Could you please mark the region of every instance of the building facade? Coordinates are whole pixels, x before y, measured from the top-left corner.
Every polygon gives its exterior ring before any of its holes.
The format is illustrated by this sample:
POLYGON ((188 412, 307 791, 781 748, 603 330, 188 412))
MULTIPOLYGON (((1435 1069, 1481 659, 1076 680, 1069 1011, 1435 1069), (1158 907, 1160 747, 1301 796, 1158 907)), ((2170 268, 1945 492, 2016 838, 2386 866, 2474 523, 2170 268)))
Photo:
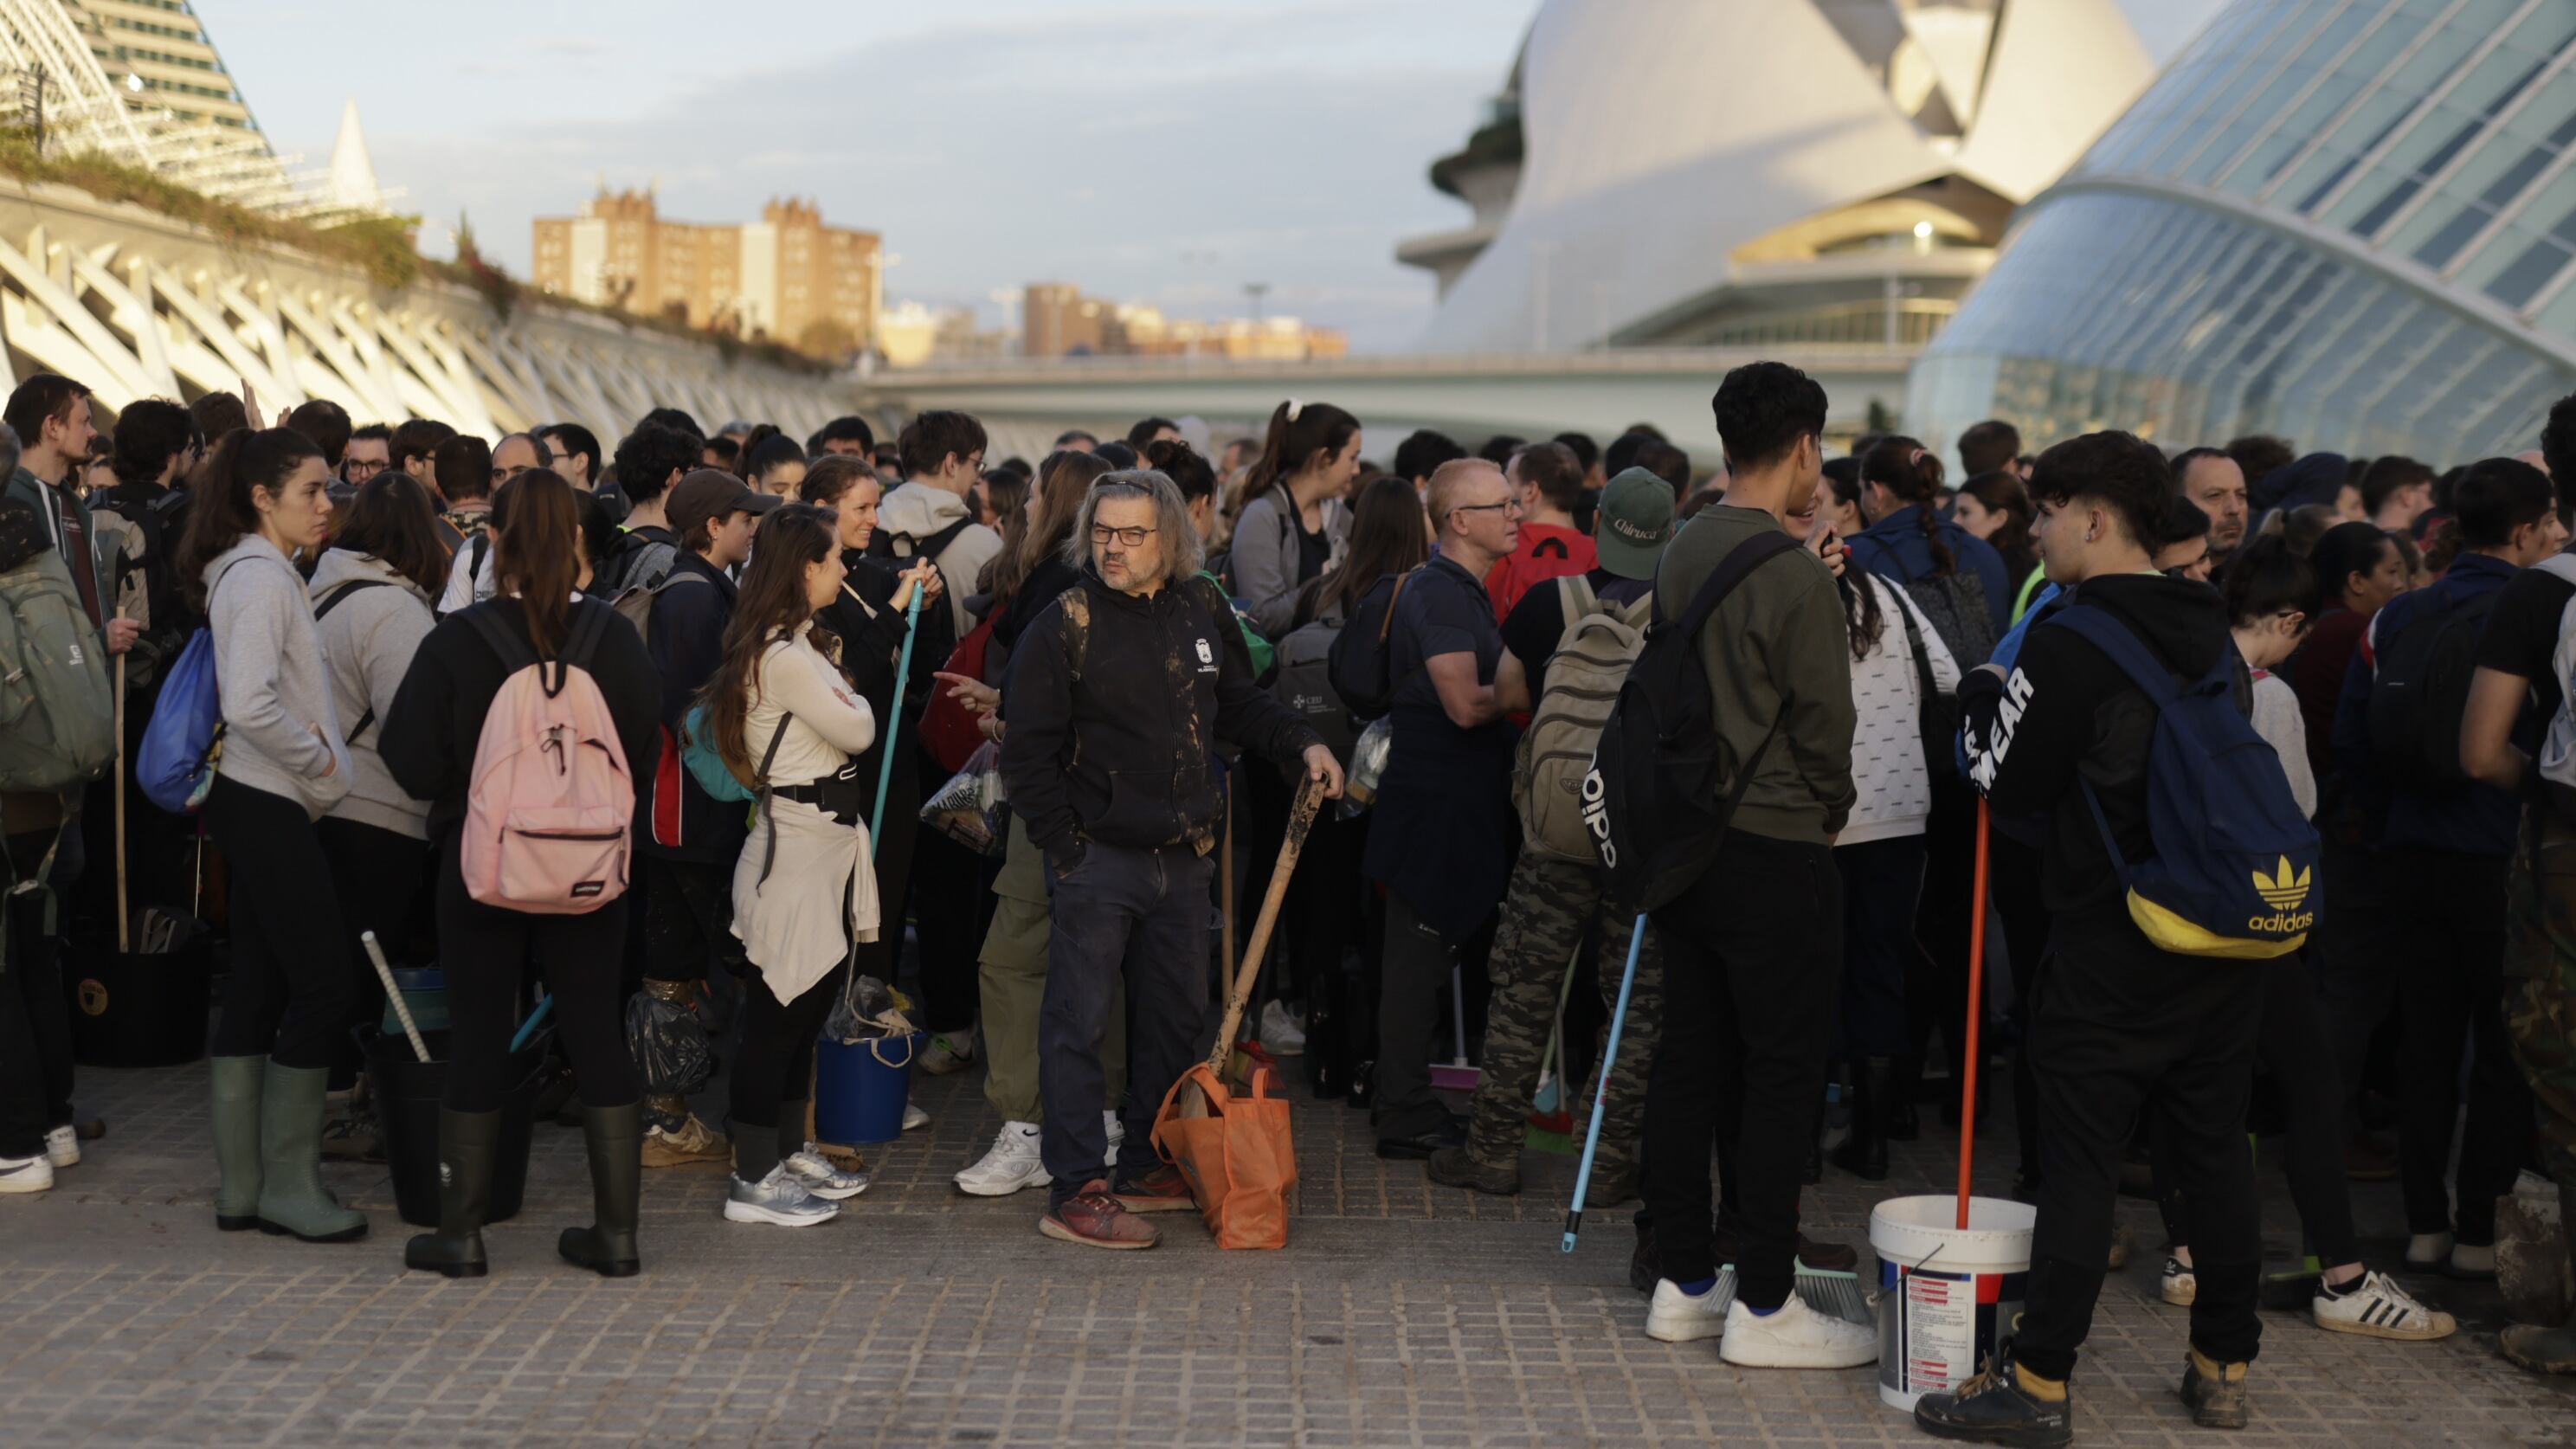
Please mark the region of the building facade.
POLYGON ((1347 336, 1338 329, 1309 326, 1294 316, 1206 320, 1170 317, 1151 304, 1115 302, 1085 295, 1074 284, 1032 283, 1022 289, 1022 353, 1031 359, 1083 356, 1164 356, 1293 361, 1338 358, 1348 354, 1347 336))
POLYGON ((182 118, 245 131, 257 131, 256 122, 197 17, 183 0, 58 0, 110 78, 126 88, 138 104, 166 110, 182 118))
POLYGON ((780 341, 819 357, 840 357, 876 343, 882 300, 882 247, 877 233, 827 226, 813 202, 771 200, 757 223, 710 225, 662 219, 652 191, 603 191, 574 217, 537 218, 533 225, 532 283, 542 292, 750 338, 780 341))
POLYGON ((1906 422, 1936 444, 1986 415, 2012 419, 2035 444, 2101 427, 2130 428, 2172 447, 2267 431, 2311 449, 2455 461, 2531 447, 2549 402, 2576 387, 2576 4, 2568 0, 2239 0, 2212 24, 2061 182, 2026 207, 2000 260, 1912 373, 1906 422))

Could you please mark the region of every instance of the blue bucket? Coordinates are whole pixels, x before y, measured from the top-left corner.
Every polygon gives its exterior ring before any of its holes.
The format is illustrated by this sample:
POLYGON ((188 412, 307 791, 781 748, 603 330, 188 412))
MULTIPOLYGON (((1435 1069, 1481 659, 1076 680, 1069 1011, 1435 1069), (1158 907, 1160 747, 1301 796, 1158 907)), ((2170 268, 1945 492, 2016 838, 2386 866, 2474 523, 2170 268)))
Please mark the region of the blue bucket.
MULTIPOLYGON (((394 968, 392 974, 418 1029, 424 1033, 446 1030, 450 1026, 443 970, 436 967, 394 968)), ((381 1034, 400 1040, 404 1034, 401 1022, 389 999, 378 1023, 381 1034)))
POLYGON ((924 1046, 928 1033, 917 1031, 903 1038, 887 1037, 846 1044, 826 1038, 816 1043, 816 1134, 821 1141, 844 1145, 885 1143, 900 1137, 914 1058, 924 1046))

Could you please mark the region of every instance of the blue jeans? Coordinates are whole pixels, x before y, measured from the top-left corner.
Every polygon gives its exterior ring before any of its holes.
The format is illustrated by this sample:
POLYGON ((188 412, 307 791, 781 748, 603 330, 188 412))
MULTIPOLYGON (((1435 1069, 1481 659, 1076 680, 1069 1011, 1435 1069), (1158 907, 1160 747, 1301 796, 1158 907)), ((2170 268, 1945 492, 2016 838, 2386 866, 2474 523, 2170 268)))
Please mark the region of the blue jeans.
POLYGON ((1050 1202, 1062 1203, 1092 1181, 1108 1179, 1106 1133, 1099 1111, 1106 1085, 1098 1054, 1118 999, 1112 986, 1123 977, 1128 1011, 1129 1085, 1121 1112, 1126 1134, 1120 1178, 1128 1183, 1144 1177, 1159 1160, 1147 1141, 1164 1096, 1192 1062, 1202 1059, 1207 1015, 1211 860, 1182 845, 1143 850, 1092 842, 1069 875, 1049 874, 1051 930, 1046 982, 1038 1029, 1042 1162, 1052 1178, 1050 1202))

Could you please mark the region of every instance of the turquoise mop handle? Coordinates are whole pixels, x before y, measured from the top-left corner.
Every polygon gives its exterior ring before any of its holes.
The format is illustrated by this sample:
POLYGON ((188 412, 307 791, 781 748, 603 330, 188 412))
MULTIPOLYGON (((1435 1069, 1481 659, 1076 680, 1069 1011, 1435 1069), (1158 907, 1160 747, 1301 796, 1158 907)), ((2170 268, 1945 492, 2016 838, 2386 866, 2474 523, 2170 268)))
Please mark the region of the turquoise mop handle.
POLYGON ((881 744, 882 756, 870 829, 870 852, 872 861, 881 849, 883 824, 903 709, 903 701, 927 581, 916 581, 906 610, 905 629, 891 701, 890 715, 881 744))
POLYGON ((1620 989, 1598 1073, 1598 1083, 1572 1201, 1561 1242, 1561 1252, 1572 1253, 1575 1249, 1605 1114, 1607 1089, 1613 1064, 1616 1059, 1648 925, 1647 915, 1641 911, 1635 920, 1620 989))

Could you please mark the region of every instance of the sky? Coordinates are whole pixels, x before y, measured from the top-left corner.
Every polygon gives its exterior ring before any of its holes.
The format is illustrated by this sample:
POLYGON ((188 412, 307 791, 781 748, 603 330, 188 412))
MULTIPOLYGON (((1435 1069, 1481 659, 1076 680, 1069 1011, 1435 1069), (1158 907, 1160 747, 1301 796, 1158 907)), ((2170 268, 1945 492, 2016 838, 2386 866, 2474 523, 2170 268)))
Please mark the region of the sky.
MULTIPOLYGON (((1464 223, 1465 207, 1428 186, 1428 163, 1463 142, 1507 70, 1536 0, 731 0, 441 0, 194 0, 194 6, 272 142, 317 170, 327 162, 344 101, 355 97, 380 181, 405 192, 396 207, 425 217, 425 251, 462 215, 486 254, 526 276, 534 216, 570 214, 599 187, 657 186, 663 215, 699 223, 751 220, 771 196, 813 197, 828 223, 878 230, 896 263, 885 273, 888 301, 970 304, 998 323, 1012 289, 1033 281, 1070 281, 1099 296, 1153 303, 1178 316, 1244 315, 1246 283, 1268 283, 1267 311, 1347 328, 1356 351, 1400 350, 1429 318, 1431 278, 1392 259, 1400 238, 1464 223)), ((2169 58, 2225 0, 2120 0, 2157 58, 2169 58)))

